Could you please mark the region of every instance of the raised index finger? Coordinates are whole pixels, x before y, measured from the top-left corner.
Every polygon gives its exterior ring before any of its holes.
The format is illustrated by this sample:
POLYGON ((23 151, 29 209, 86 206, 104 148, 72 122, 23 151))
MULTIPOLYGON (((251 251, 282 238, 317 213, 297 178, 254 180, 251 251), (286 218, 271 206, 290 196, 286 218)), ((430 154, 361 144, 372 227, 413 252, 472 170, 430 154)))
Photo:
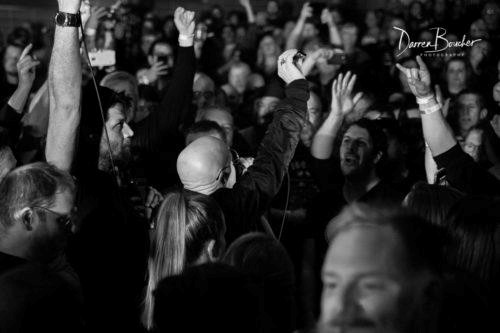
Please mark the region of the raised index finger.
POLYGON ((30 44, 26 46, 21 55, 19 59, 21 60, 25 58, 29 53, 31 50, 33 46, 31 43, 30 44))

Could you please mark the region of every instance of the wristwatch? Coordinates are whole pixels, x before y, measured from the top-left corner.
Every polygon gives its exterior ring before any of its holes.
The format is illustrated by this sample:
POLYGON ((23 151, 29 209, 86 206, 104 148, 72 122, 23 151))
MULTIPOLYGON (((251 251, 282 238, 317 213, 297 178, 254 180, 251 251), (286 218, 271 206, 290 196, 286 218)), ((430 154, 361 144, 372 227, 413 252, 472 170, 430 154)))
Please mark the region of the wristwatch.
POLYGON ((64 27, 79 27, 81 24, 81 18, 80 13, 74 14, 67 13, 63 12, 58 12, 55 16, 55 22, 57 26, 64 27))

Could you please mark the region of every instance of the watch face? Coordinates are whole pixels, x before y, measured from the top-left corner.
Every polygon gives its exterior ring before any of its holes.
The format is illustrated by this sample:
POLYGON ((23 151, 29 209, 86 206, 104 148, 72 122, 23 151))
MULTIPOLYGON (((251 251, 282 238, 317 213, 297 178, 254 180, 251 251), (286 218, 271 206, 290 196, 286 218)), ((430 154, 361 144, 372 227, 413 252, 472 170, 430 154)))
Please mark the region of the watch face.
POLYGON ((65 25, 66 21, 66 17, 65 15, 61 13, 57 13, 55 19, 57 24, 60 25, 65 25))

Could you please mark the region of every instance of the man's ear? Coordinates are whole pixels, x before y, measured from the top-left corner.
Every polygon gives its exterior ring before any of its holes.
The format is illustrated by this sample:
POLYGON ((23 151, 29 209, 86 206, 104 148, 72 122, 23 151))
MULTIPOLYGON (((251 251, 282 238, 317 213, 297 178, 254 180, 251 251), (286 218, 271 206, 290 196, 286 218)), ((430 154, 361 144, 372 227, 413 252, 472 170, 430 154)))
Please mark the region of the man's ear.
POLYGON ((205 246, 207 257, 211 263, 217 260, 219 255, 216 250, 215 244, 215 240, 211 239, 205 243, 205 246))
POLYGON ((383 154, 382 152, 378 152, 374 158, 374 164, 378 164, 382 158, 383 154))
POLYGON ((488 110, 485 108, 483 108, 480 112, 480 119, 482 120, 486 118, 488 114, 488 110))
POLYGON ((15 213, 14 217, 20 221, 26 229, 26 230, 31 231, 33 228, 33 210, 27 207, 20 211, 15 213))

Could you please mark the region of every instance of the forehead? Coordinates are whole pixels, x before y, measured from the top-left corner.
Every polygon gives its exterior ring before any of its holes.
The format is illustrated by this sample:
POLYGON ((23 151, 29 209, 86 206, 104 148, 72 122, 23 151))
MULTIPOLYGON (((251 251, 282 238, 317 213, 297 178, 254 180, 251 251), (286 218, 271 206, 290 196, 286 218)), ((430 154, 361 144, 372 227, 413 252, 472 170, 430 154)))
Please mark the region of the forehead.
POLYGON ((482 139, 482 132, 476 129, 471 131, 470 131, 466 139, 467 142, 474 143, 478 145, 481 143, 482 139))
POLYGON ((56 192, 54 203, 49 207, 52 210, 57 213, 64 214, 68 214, 72 211, 74 203, 74 193, 68 189, 64 189, 66 190, 56 192))
POLYGON ((169 54, 172 54, 173 52, 172 48, 169 44, 165 43, 157 43, 154 47, 153 53, 169 54))
POLYGON ((448 65, 448 68, 446 69, 450 70, 465 69, 465 63, 463 61, 459 60, 453 60, 455 61, 451 61, 448 65))
POLYGON ((111 121, 120 121, 127 117, 124 111, 123 105, 119 104, 116 104, 114 105, 108 109, 108 120, 111 121))
POLYGON ((458 101, 463 104, 478 104, 479 100, 478 96, 475 94, 464 94, 460 96, 458 101))
POLYGON ((351 125, 345 133, 343 137, 347 137, 357 139, 364 139, 368 141, 372 141, 369 133, 366 129, 356 125, 351 125))
POLYGON ((208 120, 212 120, 219 123, 233 123, 233 117, 227 112, 222 110, 214 109, 209 109, 205 114, 204 119, 208 120))
POLYGON ((194 83, 193 86, 193 90, 196 91, 214 91, 215 89, 214 84, 209 77, 200 76, 194 83))
POLYGON ((405 252, 404 247, 400 238, 392 228, 388 226, 364 225, 358 225, 340 231, 330 244, 324 264, 324 271, 342 275, 353 275, 371 273, 393 274, 397 275, 402 273, 404 269, 403 262, 401 254, 405 252))
POLYGON ((250 71, 249 67, 245 66, 235 66, 231 68, 230 73, 232 75, 245 74, 249 74, 250 72, 250 71))

